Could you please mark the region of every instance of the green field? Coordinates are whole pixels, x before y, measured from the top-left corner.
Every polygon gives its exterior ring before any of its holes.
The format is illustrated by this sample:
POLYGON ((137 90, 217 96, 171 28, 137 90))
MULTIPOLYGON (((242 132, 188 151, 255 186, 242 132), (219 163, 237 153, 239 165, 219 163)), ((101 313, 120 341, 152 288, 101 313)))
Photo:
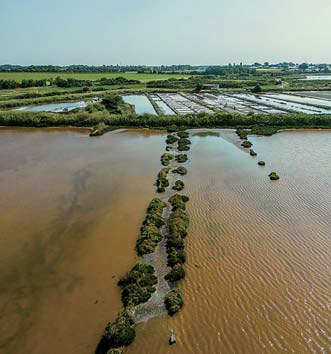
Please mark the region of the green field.
POLYGON ((24 79, 31 79, 35 80, 44 79, 55 78, 59 76, 62 78, 73 78, 83 80, 90 80, 94 81, 104 77, 109 78, 123 77, 134 80, 139 80, 145 82, 156 80, 165 80, 171 78, 189 78, 191 75, 175 74, 142 74, 130 72, 131 73, 64 73, 32 72, 0 72, 0 80, 10 80, 21 81, 24 79))

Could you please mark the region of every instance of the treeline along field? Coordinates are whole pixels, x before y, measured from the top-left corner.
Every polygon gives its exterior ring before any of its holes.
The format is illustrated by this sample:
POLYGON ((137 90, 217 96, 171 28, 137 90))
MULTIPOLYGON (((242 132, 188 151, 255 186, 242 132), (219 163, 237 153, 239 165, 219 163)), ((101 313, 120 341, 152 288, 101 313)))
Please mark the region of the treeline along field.
POLYGON ((73 73, 63 72, 65 73, 57 72, 0 72, 0 80, 14 80, 20 82, 23 80, 41 80, 53 78, 54 79, 58 77, 65 79, 72 78, 80 80, 89 80, 93 81, 98 80, 102 78, 114 79, 115 78, 121 77, 125 78, 129 80, 138 80, 144 82, 155 80, 165 80, 171 78, 189 78, 191 75, 179 74, 155 74, 133 73, 134 72, 126 73, 107 73, 103 72, 99 73, 73 73))

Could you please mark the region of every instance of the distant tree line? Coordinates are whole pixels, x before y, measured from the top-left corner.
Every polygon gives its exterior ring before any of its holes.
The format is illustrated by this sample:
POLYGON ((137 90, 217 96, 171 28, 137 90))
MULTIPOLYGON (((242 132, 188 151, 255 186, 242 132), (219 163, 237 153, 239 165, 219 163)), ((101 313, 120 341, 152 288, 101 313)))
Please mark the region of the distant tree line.
POLYGON ((204 73, 206 75, 215 75, 219 76, 234 75, 255 75, 256 73, 256 69, 249 66, 237 65, 231 65, 231 64, 227 66, 211 66, 207 68, 206 69, 204 73))
POLYGON ((184 73, 190 71, 198 73, 205 67, 186 65, 155 66, 133 65, 128 65, 124 66, 120 65, 104 65, 100 66, 78 65, 63 66, 43 65, 33 65, 27 66, 13 65, 8 64, 4 65, 0 65, 0 72, 44 72, 67 73, 86 73, 90 72, 97 73, 115 72, 120 73, 128 72, 147 73, 184 73))
POLYGON ((13 89, 20 88, 37 87, 46 86, 48 80, 42 79, 44 80, 33 80, 31 79, 27 80, 25 79, 21 81, 23 82, 18 82, 14 80, 0 80, 0 90, 3 89, 13 89))
MULTIPOLYGON (((57 77, 55 79, 51 78, 52 79, 32 80, 31 79, 27 80, 25 79, 20 82, 13 80, 0 80, 0 90, 5 89, 27 88, 30 87, 41 87, 49 85, 50 86, 57 86, 62 88, 81 87, 85 88, 86 91, 89 91, 89 87, 93 86, 94 82, 90 80, 82 80, 71 78, 63 79, 65 78, 57 77)), ((95 81, 103 86, 122 85, 138 84, 141 82, 138 80, 131 80, 121 77, 115 78, 102 78, 95 81)))

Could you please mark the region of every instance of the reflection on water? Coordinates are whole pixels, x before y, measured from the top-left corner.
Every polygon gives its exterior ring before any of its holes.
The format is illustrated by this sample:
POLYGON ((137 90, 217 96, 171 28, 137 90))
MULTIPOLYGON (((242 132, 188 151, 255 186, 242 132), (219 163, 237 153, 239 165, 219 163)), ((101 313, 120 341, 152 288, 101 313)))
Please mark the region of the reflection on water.
MULTIPOLYGON (((186 245, 188 254, 186 268, 187 277, 181 284, 185 297, 185 306, 177 316, 159 318, 138 326, 136 341, 125 352, 130 354, 247 353, 330 353, 330 300, 331 192, 329 155, 331 132, 284 132, 271 137, 250 137, 259 158, 255 159, 231 143, 238 138, 228 131, 201 135, 201 131, 192 138, 192 157, 186 178, 186 193, 191 199, 188 205, 191 221, 186 245), (178 341, 175 346, 169 347, 167 340, 172 328, 178 341), (274 169, 282 178, 277 182, 271 182, 267 176, 274 169), (256 166, 259 159, 266 161, 266 168, 256 166)), ((81 131, 34 130, 0 129, 0 160, 1 211, 0 266, 0 353, 92 354, 106 321, 114 319, 121 305, 117 281, 135 262, 134 244, 148 203, 154 195, 153 183, 160 166, 159 158, 164 149, 164 133, 151 134, 148 130, 108 134, 92 140, 81 131)))

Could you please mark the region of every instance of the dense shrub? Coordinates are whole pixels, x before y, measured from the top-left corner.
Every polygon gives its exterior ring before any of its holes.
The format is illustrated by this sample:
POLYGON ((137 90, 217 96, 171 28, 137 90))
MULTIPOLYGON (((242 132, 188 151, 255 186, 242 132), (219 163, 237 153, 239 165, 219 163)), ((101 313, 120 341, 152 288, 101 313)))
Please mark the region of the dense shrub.
POLYGON ((180 289, 176 288, 172 290, 165 296, 165 305, 169 315, 172 316, 175 314, 183 307, 184 303, 183 297, 181 292, 180 289))
POLYGON ((179 163, 183 163, 187 161, 188 159, 187 154, 180 154, 176 156, 175 157, 176 161, 179 163))
POLYGON ((183 195, 176 194, 172 196, 168 199, 168 200, 171 205, 173 209, 174 210, 179 209, 183 209, 184 211, 186 207, 185 203, 189 201, 189 199, 188 197, 183 195))
POLYGON ((175 136, 170 134, 170 135, 167 136, 166 143, 169 144, 173 144, 177 142, 178 140, 175 136))
POLYGON ((161 161, 162 165, 167 166, 169 165, 171 160, 173 160, 174 156, 173 155, 168 153, 164 153, 161 157, 161 161))
POLYGON ((167 274, 165 275, 165 279, 171 282, 179 281, 185 277, 185 272, 183 266, 180 264, 175 264, 167 274))
POLYGON ((165 191, 165 188, 169 186, 169 182, 167 179, 168 172, 170 171, 170 168, 162 168, 158 175, 157 182, 157 192, 161 193, 165 191))
POLYGON ((135 337, 135 331, 133 318, 130 315, 125 309, 120 313, 119 313, 116 319, 113 323, 108 323, 105 329, 102 340, 107 344, 108 348, 116 348, 130 345, 133 341, 135 337))
POLYGON ((189 133, 185 131, 179 131, 178 133, 177 131, 177 136, 180 138, 187 138, 189 137, 189 133))
POLYGON ((249 148, 253 145, 250 141, 246 140, 240 145, 243 146, 245 148, 249 148))
POLYGON ((122 287, 122 301, 125 307, 130 306, 135 306, 141 303, 147 302, 151 295, 155 290, 153 285, 157 284, 157 278, 154 274, 154 268, 150 265, 149 265, 139 263, 134 266, 132 270, 119 280, 118 285, 122 287))
POLYGON ((174 247, 169 247, 167 250, 167 260, 168 266, 172 267, 176 264, 178 263, 181 264, 185 263, 186 259, 185 250, 182 248, 179 249, 174 247))
POLYGON ((179 167, 171 171, 174 173, 176 173, 182 175, 186 175, 187 173, 187 169, 185 167, 181 166, 179 166, 179 167))
POLYGON ((160 228, 164 223, 162 216, 163 209, 167 204, 158 198, 154 198, 150 203, 147 211, 147 215, 145 219, 141 228, 140 235, 137 240, 136 247, 138 255, 142 255, 152 253, 155 249, 157 245, 162 239, 160 228))
POLYGON ((175 186, 174 184, 173 189, 177 191, 181 191, 184 187, 184 182, 179 180, 178 179, 175 183, 175 186))

